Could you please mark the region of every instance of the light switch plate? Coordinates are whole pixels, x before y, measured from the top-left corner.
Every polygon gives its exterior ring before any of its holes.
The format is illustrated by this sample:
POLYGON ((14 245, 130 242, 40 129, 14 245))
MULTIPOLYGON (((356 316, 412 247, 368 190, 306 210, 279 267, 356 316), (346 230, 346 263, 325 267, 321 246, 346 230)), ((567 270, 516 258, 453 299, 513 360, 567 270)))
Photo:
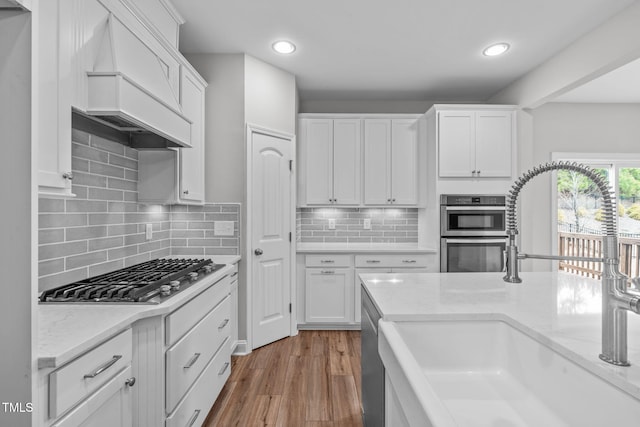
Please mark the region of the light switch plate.
POLYGON ((151 223, 147 223, 145 226, 145 237, 146 241, 147 241, 151 240, 153 235, 152 232, 152 225, 151 223))
POLYGON ((369 218, 365 218, 363 221, 363 228, 366 230, 370 230, 371 228, 371 219, 369 218))
POLYGON ((329 219, 328 222, 328 229, 331 230, 335 230, 336 222, 336 220, 334 219, 329 219))
POLYGON ((234 236, 234 221, 214 221, 214 236, 234 236))

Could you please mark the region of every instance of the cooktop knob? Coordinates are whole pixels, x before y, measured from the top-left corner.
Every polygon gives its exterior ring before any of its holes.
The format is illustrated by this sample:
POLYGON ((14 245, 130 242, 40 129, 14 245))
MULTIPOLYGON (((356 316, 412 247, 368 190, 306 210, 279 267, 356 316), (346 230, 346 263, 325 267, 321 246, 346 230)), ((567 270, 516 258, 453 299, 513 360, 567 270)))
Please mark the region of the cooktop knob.
POLYGON ((198 275, 198 273, 196 272, 192 272, 188 273, 188 274, 191 280, 193 280, 197 279, 198 275))
POLYGON ((211 273, 213 270, 213 266, 209 264, 207 265, 205 265, 204 268, 205 273, 211 273))
POLYGON ((171 286, 169 285, 161 285, 160 288, 161 295, 166 296, 170 295, 171 291, 171 286))
POLYGON ((180 281, 176 280, 169 282, 170 288, 173 290, 178 290, 180 287, 180 281))

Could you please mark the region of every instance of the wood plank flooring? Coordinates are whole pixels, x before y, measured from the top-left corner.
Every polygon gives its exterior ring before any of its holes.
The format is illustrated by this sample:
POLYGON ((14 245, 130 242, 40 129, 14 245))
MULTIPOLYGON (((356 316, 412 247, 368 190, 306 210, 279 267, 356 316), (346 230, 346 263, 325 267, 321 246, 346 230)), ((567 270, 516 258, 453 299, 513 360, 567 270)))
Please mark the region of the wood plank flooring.
POLYGON ((225 426, 332 427, 361 427, 360 352, 360 331, 300 331, 298 336, 286 338, 255 350, 247 356, 232 357, 232 370, 231 375, 204 423, 204 427, 225 426))

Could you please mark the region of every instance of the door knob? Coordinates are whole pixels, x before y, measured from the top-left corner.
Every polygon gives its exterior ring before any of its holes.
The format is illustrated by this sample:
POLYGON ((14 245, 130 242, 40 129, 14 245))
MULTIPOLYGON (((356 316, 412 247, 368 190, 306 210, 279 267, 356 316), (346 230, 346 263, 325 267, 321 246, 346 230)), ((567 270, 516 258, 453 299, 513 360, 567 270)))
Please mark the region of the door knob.
POLYGON ((262 249, 258 248, 254 250, 255 255, 262 255, 263 253, 262 249))

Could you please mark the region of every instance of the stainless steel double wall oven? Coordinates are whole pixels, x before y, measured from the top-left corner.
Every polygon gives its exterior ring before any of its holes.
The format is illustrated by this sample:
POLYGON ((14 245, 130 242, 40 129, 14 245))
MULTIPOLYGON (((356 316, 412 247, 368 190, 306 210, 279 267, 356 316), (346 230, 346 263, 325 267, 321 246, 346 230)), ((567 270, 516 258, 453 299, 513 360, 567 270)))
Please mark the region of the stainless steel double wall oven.
POLYGON ((483 272, 502 271, 504 264, 504 252, 507 240, 506 235, 506 195, 448 195, 442 194, 441 199, 441 213, 440 217, 441 239, 441 272, 483 272))

